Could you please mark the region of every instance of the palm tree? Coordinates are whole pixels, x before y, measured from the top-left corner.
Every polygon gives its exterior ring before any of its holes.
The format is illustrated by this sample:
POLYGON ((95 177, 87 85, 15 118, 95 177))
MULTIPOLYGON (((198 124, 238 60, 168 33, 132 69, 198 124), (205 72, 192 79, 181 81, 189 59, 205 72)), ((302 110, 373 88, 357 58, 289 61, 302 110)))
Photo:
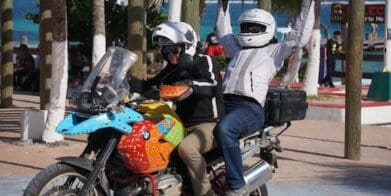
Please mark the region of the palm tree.
POLYGON ((261 8, 270 12, 272 8, 272 1, 270 0, 257 0, 258 4, 258 8, 261 8))
POLYGON ((139 79, 146 79, 146 68, 145 64, 146 40, 146 31, 145 27, 146 21, 145 0, 133 0, 128 2, 128 49, 134 52, 138 55, 138 59, 135 64, 131 68, 130 72, 134 78, 135 77, 139 79))
POLYGON ((13 52, 13 31, 12 4, 12 0, 1 0, 1 31, 2 29, 1 38, 2 36, 1 43, 1 61, 2 67, 1 74, 2 72, 1 79, 1 107, 5 108, 12 106, 13 82, 13 62, 12 58, 13 52))
POLYGON ((198 36, 199 33, 200 21, 200 3, 203 3, 199 1, 201 0, 186 0, 182 1, 182 7, 183 21, 191 25, 198 36))
MULTIPOLYGON (((312 95, 317 95, 317 81, 318 75, 320 50, 319 49, 320 39, 320 35, 319 26, 317 28, 318 30, 313 33, 310 41, 308 46, 308 55, 309 53, 308 63, 309 67, 307 69, 308 73, 306 73, 306 83, 303 87, 304 90, 309 91, 308 93, 312 95), (313 89, 310 92, 309 89, 313 89)), ((303 52, 300 48, 294 52, 294 58, 293 62, 288 69, 288 71, 282 80, 282 85, 288 87, 298 73, 301 62, 303 52)), ((298 0, 292 1, 281 0, 273 1, 273 8, 275 8, 282 12, 287 11, 293 15, 297 15, 300 10, 300 6, 299 6, 302 2, 298 0)), ((320 12, 317 12, 315 18, 317 18, 319 24, 319 18, 320 12)), ((307 1, 308 4, 311 1, 307 1)), ((320 7, 320 1, 318 5, 320 7)))
POLYGON ((92 66, 95 66, 98 62, 100 58, 104 55, 106 48, 105 24, 105 16, 104 9, 105 5, 104 4, 104 0, 93 0, 93 16, 94 30, 93 45, 92 62, 92 66))
POLYGON ((315 22, 310 41, 309 41, 307 49, 308 49, 308 62, 306 70, 302 88, 305 92, 306 90, 307 95, 313 96, 317 96, 318 92, 317 84, 318 82, 318 78, 320 59, 320 4, 320 0, 316 0, 315 3, 315 22))
POLYGON ((50 84, 52 64, 51 58, 52 58, 51 54, 52 34, 51 26, 52 18, 51 6, 52 0, 40 0, 40 8, 39 37, 40 35, 39 53, 40 59, 39 64, 40 70, 40 110, 48 110, 49 108, 50 88, 50 84))
POLYGON ((63 136, 55 132, 55 129, 59 122, 63 119, 65 111, 65 103, 67 86, 68 72, 68 52, 67 29, 67 17, 66 0, 53 0, 52 7, 53 18, 52 22, 53 32, 52 55, 52 61, 53 65, 52 72, 52 79, 50 97, 49 109, 45 129, 43 133, 42 139, 47 143, 59 142, 63 140, 63 136))

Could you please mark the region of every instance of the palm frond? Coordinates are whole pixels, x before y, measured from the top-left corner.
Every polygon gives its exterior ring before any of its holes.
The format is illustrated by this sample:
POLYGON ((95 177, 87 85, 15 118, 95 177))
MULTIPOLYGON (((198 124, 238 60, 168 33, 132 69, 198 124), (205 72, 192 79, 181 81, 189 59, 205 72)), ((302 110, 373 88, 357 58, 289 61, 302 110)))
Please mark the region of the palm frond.
POLYGON ((156 10, 160 10, 162 6, 162 5, 164 2, 164 0, 148 0, 147 3, 147 10, 152 10, 150 9, 156 10))

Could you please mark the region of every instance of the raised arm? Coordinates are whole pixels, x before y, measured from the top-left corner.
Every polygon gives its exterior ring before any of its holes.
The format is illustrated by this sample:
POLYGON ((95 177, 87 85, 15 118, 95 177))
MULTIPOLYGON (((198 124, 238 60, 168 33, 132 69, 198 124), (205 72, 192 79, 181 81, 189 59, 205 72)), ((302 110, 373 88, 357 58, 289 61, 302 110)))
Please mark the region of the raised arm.
POLYGON ((230 16, 229 11, 229 5, 228 0, 219 0, 218 3, 217 9, 216 30, 216 35, 218 39, 219 43, 225 50, 231 56, 240 50, 240 46, 238 42, 235 38, 232 31, 230 16), (225 10, 223 5, 223 4, 227 5, 225 10))

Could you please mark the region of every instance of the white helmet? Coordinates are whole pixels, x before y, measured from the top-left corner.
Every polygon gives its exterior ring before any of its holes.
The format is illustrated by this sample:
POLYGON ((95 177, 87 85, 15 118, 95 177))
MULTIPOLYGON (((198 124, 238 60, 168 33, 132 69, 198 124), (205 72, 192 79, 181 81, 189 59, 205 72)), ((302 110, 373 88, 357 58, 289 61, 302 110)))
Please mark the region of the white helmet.
POLYGON ((154 31, 152 35, 152 40, 154 44, 158 44, 161 48, 161 46, 177 44, 184 44, 185 46, 185 53, 190 55, 192 56, 195 54, 197 45, 197 37, 195 32, 192 27, 188 24, 183 22, 166 22, 157 26, 154 31))
POLYGON ((263 46, 267 44, 274 38, 276 31, 276 25, 274 17, 270 14, 271 13, 261 9, 256 8, 245 11, 239 18, 238 22, 240 25, 240 31, 238 37, 239 42, 242 47, 259 47, 263 46), (247 28, 252 26, 258 26, 259 31, 253 32, 247 28))

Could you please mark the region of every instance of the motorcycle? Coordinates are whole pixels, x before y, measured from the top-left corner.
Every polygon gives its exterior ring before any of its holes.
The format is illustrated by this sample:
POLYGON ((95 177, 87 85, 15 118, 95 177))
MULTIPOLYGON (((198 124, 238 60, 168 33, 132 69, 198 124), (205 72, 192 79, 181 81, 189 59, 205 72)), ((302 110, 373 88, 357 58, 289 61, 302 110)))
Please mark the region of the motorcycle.
MULTIPOLYGON (((137 55, 125 49, 117 47, 111 47, 91 72, 83 85, 82 92, 76 100, 77 111, 70 113, 56 128, 57 132, 66 135, 88 134, 88 143, 80 156, 70 157, 59 157, 57 162, 44 169, 33 178, 25 190, 24 195, 188 195, 192 195, 186 172, 181 165, 175 149, 186 135, 185 129, 180 119, 174 112, 176 100, 181 100, 191 94, 191 88, 183 85, 172 86, 164 85, 160 87, 160 96, 162 100, 130 99, 129 86, 128 80, 125 80, 127 71, 137 59, 137 55)), ((277 137, 290 126, 290 120, 277 123, 266 123, 268 126, 240 140, 243 160, 248 160, 258 154, 260 159, 252 166, 244 170, 244 177, 248 191, 252 195, 268 195, 266 183, 272 179, 273 173, 278 166, 274 151, 281 152, 280 141, 277 137), (270 132, 275 128, 285 126, 279 134, 274 135, 270 132)), ((219 152, 215 149, 205 154, 207 162, 207 169, 212 187, 218 195, 224 195, 226 188, 224 180, 225 174, 224 162, 219 152)))

